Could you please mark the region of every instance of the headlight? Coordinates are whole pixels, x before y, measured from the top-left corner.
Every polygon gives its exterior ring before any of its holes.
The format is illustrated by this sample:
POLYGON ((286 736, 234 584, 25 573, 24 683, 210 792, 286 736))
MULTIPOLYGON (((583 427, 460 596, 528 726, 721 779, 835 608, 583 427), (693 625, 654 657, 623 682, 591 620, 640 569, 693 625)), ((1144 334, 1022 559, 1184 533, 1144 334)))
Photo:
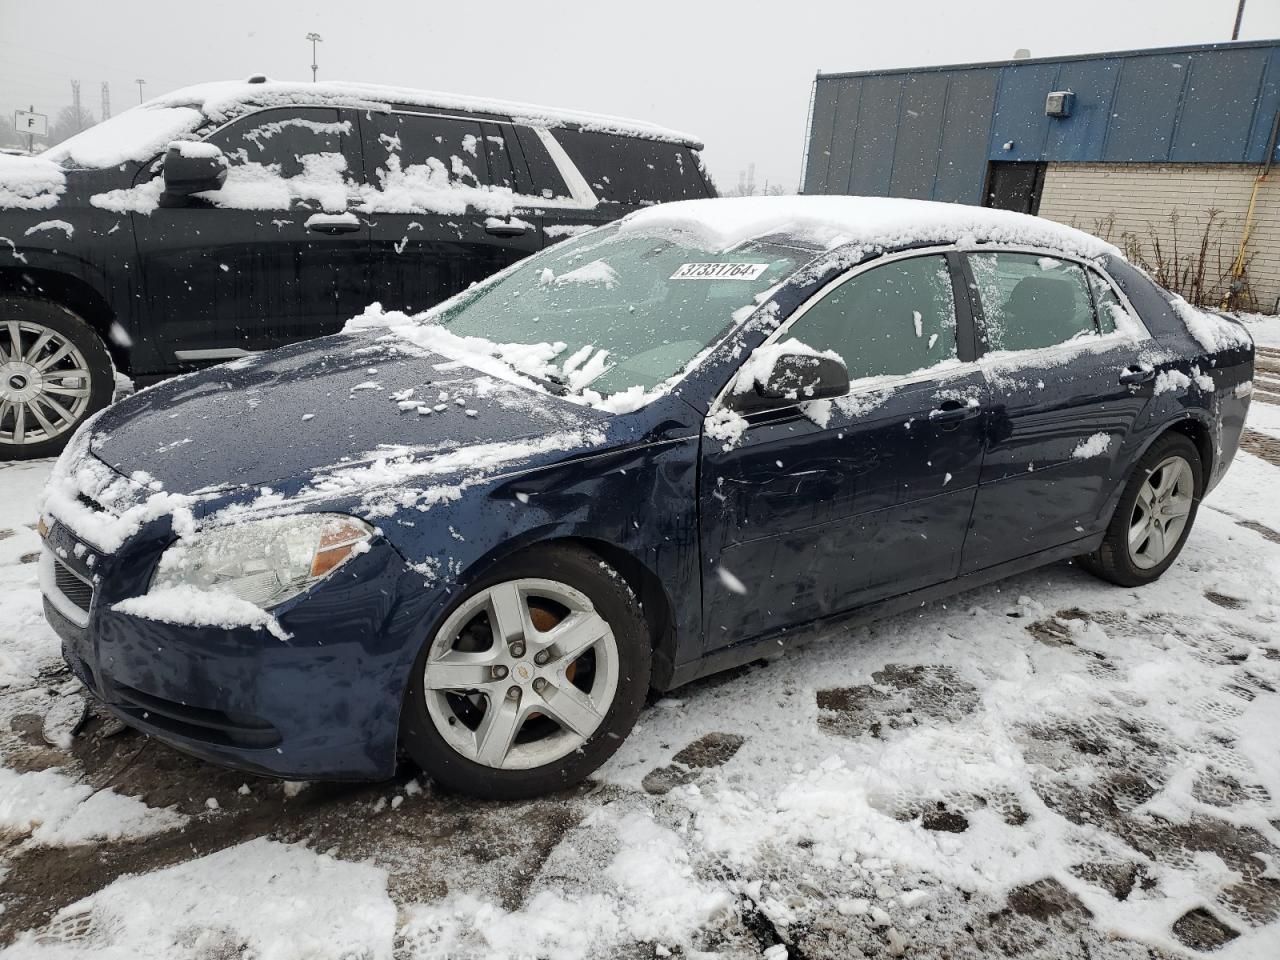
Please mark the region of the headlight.
POLYGON ((375 531, 367 524, 355 518, 331 514, 305 514, 206 529, 178 542, 164 552, 150 586, 151 592, 184 585, 227 592, 263 608, 270 608, 306 590, 351 557, 364 552, 375 531))

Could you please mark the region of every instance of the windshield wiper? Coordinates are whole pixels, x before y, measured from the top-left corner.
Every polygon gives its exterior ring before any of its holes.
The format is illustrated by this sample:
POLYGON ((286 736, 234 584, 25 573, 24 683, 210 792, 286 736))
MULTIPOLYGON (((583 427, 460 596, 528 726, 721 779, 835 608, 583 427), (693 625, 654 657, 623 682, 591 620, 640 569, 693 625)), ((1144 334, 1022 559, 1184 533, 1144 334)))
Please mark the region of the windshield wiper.
POLYGON ((569 392, 567 382, 556 374, 548 373, 545 377, 537 376, 521 371, 517 371, 521 375, 542 385, 551 393, 558 396, 566 396, 569 392))

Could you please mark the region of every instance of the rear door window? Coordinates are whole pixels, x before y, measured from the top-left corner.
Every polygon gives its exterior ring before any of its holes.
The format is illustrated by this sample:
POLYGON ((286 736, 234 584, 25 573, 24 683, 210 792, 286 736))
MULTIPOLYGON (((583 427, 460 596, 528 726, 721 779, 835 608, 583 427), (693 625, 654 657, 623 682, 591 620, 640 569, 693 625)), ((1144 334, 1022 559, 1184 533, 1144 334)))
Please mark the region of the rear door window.
POLYGON ((1085 270, 1074 263, 1053 257, 1019 253, 976 253, 969 255, 968 260, 978 292, 982 314, 979 331, 987 349, 993 351, 1012 351, 1045 348, 1096 335, 1099 331, 1085 270))
POLYGON ((408 178, 415 183, 479 187, 491 184, 482 127, 479 121, 394 112, 368 114, 364 122, 367 161, 373 181, 385 187, 400 178, 408 178))
POLYGON ((856 276, 837 287, 801 315, 785 334, 819 350, 833 350, 845 360, 852 381, 879 376, 905 376, 957 358, 956 312, 950 274, 944 255, 928 255, 890 262, 856 276))
POLYGON ((695 154, 685 145, 583 130, 555 129, 553 133, 599 198, 605 201, 636 205, 708 197, 708 191, 695 154))

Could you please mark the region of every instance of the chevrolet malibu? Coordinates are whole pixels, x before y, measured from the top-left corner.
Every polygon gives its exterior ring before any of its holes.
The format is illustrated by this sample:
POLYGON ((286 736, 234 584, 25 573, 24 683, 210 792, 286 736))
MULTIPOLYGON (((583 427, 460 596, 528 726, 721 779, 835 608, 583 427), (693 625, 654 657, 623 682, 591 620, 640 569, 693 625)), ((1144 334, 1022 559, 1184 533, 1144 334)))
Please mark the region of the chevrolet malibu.
POLYGON ((87 422, 58 461, 43 501, 41 577, 46 609, 72 669, 108 710, 143 732, 209 760, 280 778, 386 778, 403 751, 445 788, 486 798, 527 797, 575 784, 600 766, 628 735, 649 693, 766 656, 813 632, 902 610, 1036 566, 1073 558, 1108 582, 1134 588, 1162 576, 1187 542, 1201 498, 1221 479, 1237 448, 1251 391, 1253 342, 1233 320, 1198 310, 1156 286, 1104 241, 1018 213, 903 200, 804 197, 697 200, 650 208, 533 256, 420 316, 370 307, 337 335, 234 361, 146 389, 87 422))

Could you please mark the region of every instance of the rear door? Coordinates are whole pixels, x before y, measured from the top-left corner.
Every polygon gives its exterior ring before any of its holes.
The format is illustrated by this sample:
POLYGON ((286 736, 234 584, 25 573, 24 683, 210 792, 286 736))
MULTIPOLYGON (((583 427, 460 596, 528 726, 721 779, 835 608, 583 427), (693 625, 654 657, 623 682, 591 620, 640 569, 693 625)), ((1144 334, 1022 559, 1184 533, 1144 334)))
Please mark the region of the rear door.
POLYGON ((362 164, 355 114, 330 108, 290 107, 259 111, 236 120, 208 135, 207 141, 221 147, 231 166, 224 188, 189 198, 183 206, 133 215, 145 309, 155 321, 142 331, 168 361, 195 365, 335 332, 365 299, 368 231, 356 217, 344 215, 350 193, 356 192, 362 164))
POLYGON ((966 256, 982 359, 991 390, 990 433, 961 572, 971 572, 1087 537, 1105 527, 1104 506, 1117 481, 1116 462, 1152 392, 1151 382, 1128 385, 1120 381, 1130 367, 1138 368, 1142 326, 1108 282, 1086 264, 1043 254, 1011 251, 972 253, 966 256))
POLYGON ((847 397, 751 415, 741 435, 728 441, 704 435, 700 482, 706 635, 713 649, 953 578, 958 570, 982 461, 986 381, 974 361, 971 329, 964 298, 956 299, 959 269, 941 253, 895 259, 827 288, 775 336, 840 354, 849 368, 853 388, 847 397))
POLYGON ((540 212, 516 193, 516 162, 512 159, 510 125, 468 117, 395 111, 364 113, 360 120, 370 189, 361 208, 370 226, 370 301, 380 301, 384 307, 412 312, 424 310, 541 248, 543 243, 540 212))

